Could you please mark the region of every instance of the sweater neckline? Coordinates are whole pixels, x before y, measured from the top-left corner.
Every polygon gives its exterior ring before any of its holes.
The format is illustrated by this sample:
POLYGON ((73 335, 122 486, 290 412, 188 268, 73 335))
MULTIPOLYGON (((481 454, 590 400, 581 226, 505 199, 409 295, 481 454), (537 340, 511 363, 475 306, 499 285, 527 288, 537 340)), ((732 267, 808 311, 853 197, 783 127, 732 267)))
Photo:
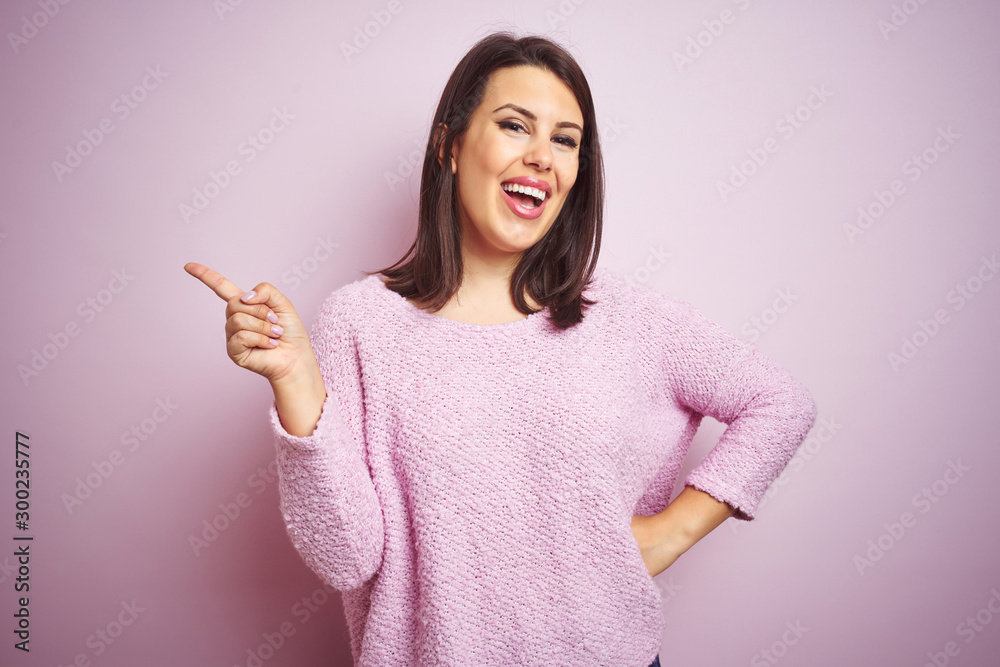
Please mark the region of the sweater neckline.
POLYGON ((508 322, 483 325, 455 320, 431 313, 413 304, 404 297, 386 286, 380 274, 368 276, 368 280, 375 281, 374 286, 379 293, 402 314, 411 319, 423 322, 430 325, 445 329, 474 332, 500 332, 504 333, 537 328, 543 325, 547 321, 549 314, 548 306, 532 313, 523 318, 508 322))

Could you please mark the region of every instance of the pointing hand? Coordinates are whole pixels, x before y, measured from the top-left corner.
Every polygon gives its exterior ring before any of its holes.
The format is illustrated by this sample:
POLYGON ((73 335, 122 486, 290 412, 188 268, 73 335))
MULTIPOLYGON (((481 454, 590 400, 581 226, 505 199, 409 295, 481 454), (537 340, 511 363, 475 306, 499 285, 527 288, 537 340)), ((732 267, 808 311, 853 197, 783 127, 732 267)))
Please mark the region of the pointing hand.
POLYGON ((184 266, 187 272, 200 280, 226 302, 226 331, 228 355, 237 365, 266 377, 273 385, 296 378, 314 375, 318 367, 307 332, 291 303, 277 288, 266 282, 260 283, 250 292, 246 293, 216 271, 192 261, 184 266))

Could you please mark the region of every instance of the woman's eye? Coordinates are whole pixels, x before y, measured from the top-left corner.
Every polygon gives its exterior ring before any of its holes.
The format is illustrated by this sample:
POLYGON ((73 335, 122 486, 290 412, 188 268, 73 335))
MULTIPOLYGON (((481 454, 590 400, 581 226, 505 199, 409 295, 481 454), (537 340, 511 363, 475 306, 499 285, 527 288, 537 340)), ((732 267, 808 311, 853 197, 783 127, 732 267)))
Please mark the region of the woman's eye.
MULTIPOLYGON (((503 129, 512 130, 518 132, 526 132, 525 127, 519 122, 510 120, 498 121, 498 126, 503 129)), ((577 143, 572 137, 565 135, 559 135, 554 138, 556 142, 561 144, 570 148, 577 148, 577 143)))
POLYGON ((508 121, 501 121, 497 124, 503 129, 522 130, 524 129, 522 125, 514 121, 508 121))

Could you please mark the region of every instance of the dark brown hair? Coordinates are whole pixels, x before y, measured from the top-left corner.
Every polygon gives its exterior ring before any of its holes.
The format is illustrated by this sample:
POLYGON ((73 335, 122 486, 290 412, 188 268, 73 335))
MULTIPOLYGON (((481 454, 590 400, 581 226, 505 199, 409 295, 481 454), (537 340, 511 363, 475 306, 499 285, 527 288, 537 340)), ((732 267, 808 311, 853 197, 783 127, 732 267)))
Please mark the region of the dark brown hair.
POLYGON ((581 295, 596 267, 602 231, 604 186, 603 162, 596 125, 596 117, 591 91, 580 66, 564 48, 542 36, 517 37, 509 32, 497 32, 482 38, 460 61, 444 88, 433 121, 422 166, 418 227, 415 240, 400 260, 385 269, 365 273, 381 273, 389 278, 385 286, 404 297, 424 301, 431 310, 441 309, 457 290, 462 282, 461 227, 457 204, 456 180, 447 158, 439 162, 438 155, 450 156, 454 142, 468 130, 472 114, 479 106, 492 73, 501 68, 529 65, 543 68, 562 80, 575 96, 584 119, 577 178, 557 218, 541 240, 525 250, 511 277, 511 293, 516 309, 525 314, 533 313, 524 297, 525 288, 536 303, 549 307, 551 324, 563 330, 582 321, 584 308, 596 302, 581 295))

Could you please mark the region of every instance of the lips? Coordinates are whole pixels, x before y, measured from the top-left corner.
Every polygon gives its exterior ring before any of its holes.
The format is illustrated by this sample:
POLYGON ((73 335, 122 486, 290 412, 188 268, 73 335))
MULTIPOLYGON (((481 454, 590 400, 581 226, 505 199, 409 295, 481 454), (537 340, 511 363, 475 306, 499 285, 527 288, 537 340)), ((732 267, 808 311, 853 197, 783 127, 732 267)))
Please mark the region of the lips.
POLYGON ((517 177, 506 181, 501 184, 501 191, 509 208, 520 217, 527 219, 534 219, 539 217, 543 211, 551 193, 551 187, 543 180, 527 177, 517 177))

